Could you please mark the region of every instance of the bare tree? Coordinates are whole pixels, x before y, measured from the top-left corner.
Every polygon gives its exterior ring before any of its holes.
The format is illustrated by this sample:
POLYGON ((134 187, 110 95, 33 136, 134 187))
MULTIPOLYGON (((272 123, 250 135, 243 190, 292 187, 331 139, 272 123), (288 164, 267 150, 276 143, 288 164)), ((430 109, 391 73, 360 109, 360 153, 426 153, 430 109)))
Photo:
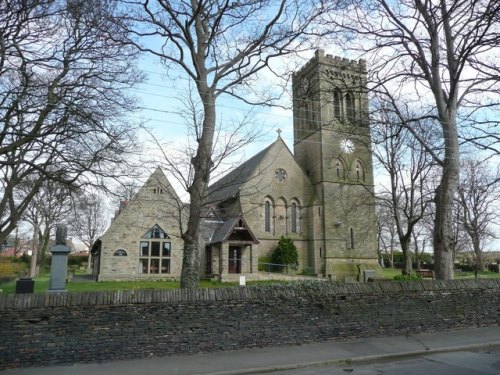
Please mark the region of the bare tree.
MULTIPOLYGON (((184 121, 186 132, 186 142, 178 144, 160 139, 151 131, 147 130, 156 147, 160 150, 162 157, 162 164, 180 185, 184 191, 189 192, 193 183, 194 173, 192 158, 196 155, 199 136, 203 130, 203 105, 197 97, 197 93, 190 88, 184 94, 179 95, 179 109, 177 113, 184 121)), ((212 181, 217 179, 242 162, 242 158, 235 157, 244 147, 262 138, 262 127, 257 123, 254 110, 245 112, 241 111, 238 115, 226 115, 224 121, 219 120, 215 123, 213 146, 210 152, 212 161, 209 170, 212 181)), ((206 192, 204 197, 209 199, 210 193, 206 192)))
POLYGON ((476 278, 478 272, 484 270, 484 263, 482 258, 485 242, 487 239, 496 237, 491 226, 498 222, 500 215, 498 212, 498 204, 500 197, 500 191, 499 187, 500 175, 492 173, 488 169, 486 162, 468 159, 462 161, 461 176, 458 192, 459 220, 470 240, 472 251, 475 261, 475 270, 476 278))
MULTIPOLYGON (((71 196, 71 191, 64 185, 56 181, 46 180, 41 183, 41 185, 36 195, 31 200, 29 205, 23 214, 23 219, 33 226, 33 239, 30 275, 32 277, 36 276, 39 271, 39 266, 43 263, 48 251, 50 236, 57 224, 66 221, 71 210, 71 206, 70 202, 71 196)), ((30 194, 32 190, 32 184, 37 184, 37 180, 25 180, 19 188, 21 194, 30 194)))
POLYGON ((90 251, 95 242, 104 232, 107 228, 109 223, 109 216, 106 209, 106 204, 104 198, 96 192, 90 192, 77 198, 74 203, 71 227, 71 232, 89 248, 88 267, 90 269, 91 261, 91 255, 90 251))
MULTIPOLYGON (((450 249, 452 256, 453 264, 455 264, 457 258, 457 254, 467 252, 470 246, 470 242, 462 224, 460 219, 461 211, 458 201, 455 196, 452 211, 452 225, 451 232, 450 249)), ((419 228, 422 227, 424 233, 428 233, 430 237, 430 242, 432 242, 434 226, 434 222, 436 206, 433 201, 433 204, 429 205, 427 214, 425 215, 420 223, 419 228)), ((434 190, 439 178, 436 171, 427 179, 426 188, 429 191, 434 190)))
POLYGON ((414 258, 416 267, 419 271, 420 267, 420 256, 422 253, 425 247, 425 238, 422 243, 423 245, 421 250, 419 244, 420 240, 419 237, 419 233, 416 228, 414 228, 411 235, 412 237, 413 242, 414 258))
POLYGON ((192 180, 188 189, 190 201, 188 222, 182 236, 184 242, 183 263, 181 275, 181 288, 196 288, 199 281, 198 237, 201 215, 212 168, 214 164, 212 154, 216 132, 217 100, 225 94, 251 104, 270 104, 270 96, 256 99, 255 82, 257 73, 269 67, 270 60, 275 57, 290 54, 300 49, 301 37, 308 29, 313 19, 322 11, 320 1, 291 0, 285 1, 252 0, 233 2, 225 0, 207 0, 175 1, 157 0, 153 1, 126 1, 127 6, 123 21, 135 23, 134 31, 138 38, 160 41, 158 48, 152 47, 153 43, 137 45, 141 50, 159 57, 169 69, 181 71, 189 77, 195 85, 202 107, 200 115, 201 125, 197 130, 193 156, 191 160, 192 180))
MULTIPOLYGON (((349 42, 359 49, 372 63, 374 89, 390 96, 411 92, 407 97, 409 102, 414 102, 421 110, 420 118, 430 117, 437 120, 444 147, 443 158, 434 155, 443 172, 435 194, 436 210, 433 239, 437 279, 453 279, 452 242, 452 207, 459 180, 459 126, 482 125, 485 130, 483 137, 489 136, 487 127, 493 125, 494 108, 499 105, 499 76, 500 68, 493 58, 498 49, 500 38, 499 26, 500 2, 493 0, 466 1, 458 0, 423 1, 422 0, 393 2, 388 0, 354 0, 352 7, 342 14, 330 12, 329 24, 340 26, 349 31, 349 36, 358 35, 360 43, 355 44, 351 38, 349 42)), ((413 122, 409 120, 405 126, 412 130, 413 122)))
POLYGON ((112 200, 119 206, 121 202, 129 202, 135 195, 141 186, 137 180, 131 180, 129 181, 124 181, 119 184, 114 191, 111 192, 112 200))
MULTIPOLYGON (((196 154, 196 147, 198 136, 202 128, 202 104, 193 97, 193 92, 189 91, 185 101, 180 105, 181 111, 179 115, 184 118, 187 132, 187 143, 175 144, 163 141, 150 132, 151 138, 162 155, 162 165, 180 185, 184 191, 189 192, 193 183, 194 173, 192 159, 196 154)), ((244 147, 254 142, 261 137, 261 128, 256 122, 252 110, 237 118, 225 119, 224 124, 218 122, 215 129, 213 147, 211 151, 212 162, 209 169, 211 179, 215 180, 243 161, 236 156, 244 147)), ((185 231, 189 212, 185 208, 190 206, 179 200, 176 195, 172 197, 172 204, 176 205, 175 209, 178 213, 178 221, 181 234, 185 231)), ((223 189, 233 181, 231 181, 205 193, 202 205, 202 215, 208 211, 207 205, 213 204, 210 199, 213 194, 223 189)))
POLYGON ((87 183, 102 184, 102 178, 120 176, 121 166, 128 162, 122 155, 132 147, 132 127, 121 116, 135 107, 125 90, 140 80, 132 63, 133 51, 118 41, 124 37, 120 30, 111 23, 114 11, 111 2, 74 0, 7 1, 0 4, 0 210, 2 217, 0 224, 0 241, 4 240, 15 227, 47 179, 70 185, 81 185, 87 183), (28 179, 30 191, 18 195, 18 189, 28 179))
MULTIPOLYGON (((374 155, 377 161, 387 173, 390 180, 390 187, 385 193, 378 196, 379 204, 389 208, 394 218, 394 223, 405 262, 403 273, 409 276, 412 272, 411 238, 415 228, 425 215, 432 199, 425 188, 423 182, 428 176, 433 167, 432 158, 426 150, 412 135, 408 130, 402 127, 405 119, 393 115, 382 107, 371 120, 373 125, 374 155)), ((429 129, 429 123, 422 122, 414 125, 414 132, 418 132, 420 138, 427 141, 433 136, 429 129)))
POLYGON ((378 200, 376 206, 379 252, 384 252, 388 255, 390 268, 394 268, 394 252, 396 245, 399 245, 397 231, 394 218, 391 207, 384 203, 390 202, 390 196, 385 199, 378 200))

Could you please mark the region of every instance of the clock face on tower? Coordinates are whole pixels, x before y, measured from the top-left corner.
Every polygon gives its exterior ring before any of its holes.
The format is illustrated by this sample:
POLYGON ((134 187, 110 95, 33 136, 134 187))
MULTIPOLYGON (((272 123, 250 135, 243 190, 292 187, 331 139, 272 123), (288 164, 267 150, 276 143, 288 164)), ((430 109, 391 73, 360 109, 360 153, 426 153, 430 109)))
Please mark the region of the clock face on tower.
POLYGON ((308 78, 306 77, 304 77, 301 82, 299 88, 299 94, 302 95, 306 95, 309 90, 310 86, 310 82, 308 78))
POLYGON ((340 144, 342 151, 346 153, 353 153, 355 148, 354 145, 353 141, 349 139, 343 139, 340 144))

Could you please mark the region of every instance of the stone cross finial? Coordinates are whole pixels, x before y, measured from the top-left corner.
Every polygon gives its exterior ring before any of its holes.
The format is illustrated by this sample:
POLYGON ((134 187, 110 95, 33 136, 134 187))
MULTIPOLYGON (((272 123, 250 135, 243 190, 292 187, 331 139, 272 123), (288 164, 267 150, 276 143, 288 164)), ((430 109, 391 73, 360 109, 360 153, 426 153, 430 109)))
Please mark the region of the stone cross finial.
POLYGON ((277 131, 278 135, 278 137, 282 138, 281 137, 281 135, 282 131, 279 127, 276 131, 277 131))

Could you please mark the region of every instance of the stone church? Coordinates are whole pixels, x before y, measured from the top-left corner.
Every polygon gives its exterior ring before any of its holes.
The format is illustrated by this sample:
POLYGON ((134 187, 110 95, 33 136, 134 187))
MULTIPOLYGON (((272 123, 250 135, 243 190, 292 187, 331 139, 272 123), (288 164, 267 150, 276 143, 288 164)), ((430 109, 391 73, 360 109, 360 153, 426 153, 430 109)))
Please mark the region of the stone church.
MULTIPOLYGON (((280 136, 270 145, 210 186, 206 198, 207 203, 200 235, 200 269, 202 277, 232 280, 242 274, 255 279, 267 277, 259 269, 259 259, 271 255, 281 235, 293 239, 299 254, 299 270, 337 280, 363 280, 363 270, 378 270, 375 211, 373 193, 373 177, 366 80, 366 66, 364 60, 354 61, 325 55, 323 50, 317 50, 314 57, 300 70, 293 75, 293 103, 294 149, 292 153, 280 136)), ((121 279, 174 279, 180 277, 183 245, 180 235, 180 228, 186 221, 182 214, 187 211, 159 167, 130 202, 122 208, 107 231, 96 243, 92 251, 94 256, 93 271, 98 280, 121 279)))

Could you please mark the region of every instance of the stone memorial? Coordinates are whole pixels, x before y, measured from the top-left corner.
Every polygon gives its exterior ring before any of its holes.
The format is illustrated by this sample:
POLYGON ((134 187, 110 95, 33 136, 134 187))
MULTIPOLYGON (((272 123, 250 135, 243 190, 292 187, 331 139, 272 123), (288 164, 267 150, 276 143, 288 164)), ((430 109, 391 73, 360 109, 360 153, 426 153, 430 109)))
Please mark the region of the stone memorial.
POLYGON ((365 270, 363 271, 364 275, 364 282, 366 283, 371 281, 373 282, 376 277, 376 271, 374 270, 365 270))
POLYGON ((51 250, 52 256, 50 278, 49 287, 48 292, 64 292, 66 291, 65 287, 66 283, 68 255, 70 252, 70 248, 66 244, 67 228, 63 225, 58 225, 56 231, 56 245, 51 247, 50 252, 51 250))

